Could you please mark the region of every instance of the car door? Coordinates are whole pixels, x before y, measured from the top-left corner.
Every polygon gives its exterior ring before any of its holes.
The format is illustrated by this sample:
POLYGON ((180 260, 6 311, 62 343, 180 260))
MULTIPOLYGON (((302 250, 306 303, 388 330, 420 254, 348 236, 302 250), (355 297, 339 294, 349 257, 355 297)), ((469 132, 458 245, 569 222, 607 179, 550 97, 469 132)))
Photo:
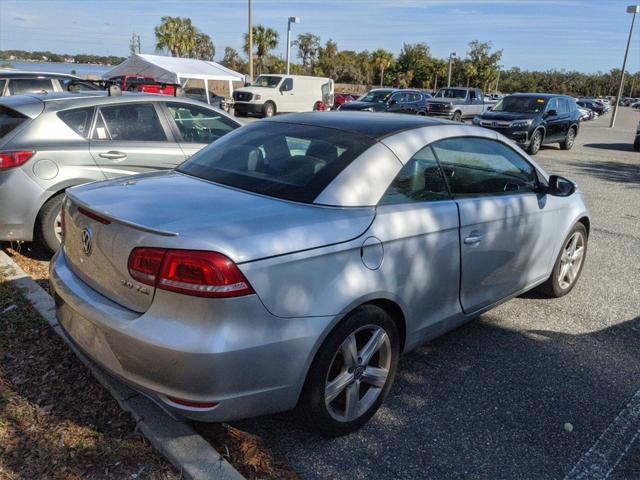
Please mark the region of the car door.
POLYGON ((567 119, 563 117, 559 98, 553 97, 548 103, 544 113, 546 124, 547 124, 545 138, 545 143, 556 141, 560 140, 564 136, 562 133, 562 127, 563 121, 567 119))
POLYGON ((385 291, 398 292, 398 300, 406 310, 407 318, 416 319, 415 324, 407 325, 407 337, 424 337, 435 323, 461 312, 458 298, 460 265, 457 206, 450 196, 443 177, 431 148, 427 146, 414 155, 402 168, 383 196, 377 208, 374 222, 365 236, 361 253, 364 262, 371 268, 375 268, 375 277, 385 291), (384 259, 378 267, 374 261, 378 252, 383 252, 384 259))
POLYGON ((302 92, 295 92, 294 87, 295 87, 293 79, 287 76, 282 82, 279 88, 280 97, 276 106, 277 112, 281 113, 286 112, 293 112, 297 111, 297 102, 296 95, 300 95, 302 92))
POLYGON ((185 155, 188 158, 207 145, 240 126, 239 124, 213 109, 186 103, 176 102, 167 102, 158 105, 166 110, 167 117, 173 128, 173 133, 185 155))
POLYGON ((443 169, 453 196, 458 206, 460 219, 460 249, 461 257, 460 302, 466 313, 474 312, 502 300, 547 277, 549 273, 555 246, 554 216, 558 214, 557 208, 551 207, 546 196, 539 193, 537 171, 521 154, 500 141, 483 138, 459 137, 439 141, 433 144, 434 151, 443 169))
POLYGON ((406 107, 406 96, 407 96, 406 92, 395 92, 388 101, 388 107, 386 111, 394 113, 403 113, 406 107))
POLYGON ((174 140, 166 121, 162 121, 154 102, 122 102, 124 103, 101 105, 98 109, 90 143, 90 151, 95 160, 109 179, 119 176, 174 168, 185 159, 185 155, 179 145, 174 140))

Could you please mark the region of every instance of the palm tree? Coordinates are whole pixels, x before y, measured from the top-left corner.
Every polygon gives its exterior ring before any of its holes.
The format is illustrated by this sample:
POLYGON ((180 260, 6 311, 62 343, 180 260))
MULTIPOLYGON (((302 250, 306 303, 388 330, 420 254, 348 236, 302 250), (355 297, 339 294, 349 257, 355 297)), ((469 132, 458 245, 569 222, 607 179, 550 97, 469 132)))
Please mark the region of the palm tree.
POLYGON ((195 47, 193 52, 193 56, 198 59, 203 60, 208 60, 212 61, 215 55, 215 47, 209 35, 205 34, 201 32, 197 32, 195 39, 195 47))
POLYGON ((383 49, 378 49, 372 53, 372 62, 375 67, 380 71, 380 86, 383 86, 384 82, 384 70, 390 67, 393 62, 393 54, 390 52, 383 49))
MULTIPOLYGON (((276 48, 278 44, 278 33, 271 28, 261 25, 257 25, 252 27, 254 49, 257 62, 257 73, 261 74, 263 69, 265 60, 270 51, 276 48)), ((244 48, 245 53, 249 54, 249 37, 247 33, 244 36, 245 43, 244 48)))
POLYGON ((192 24, 190 18, 170 17, 161 17, 161 24, 155 28, 156 44, 156 49, 161 50, 168 49, 172 56, 180 57, 185 56, 192 56, 196 47, 196 39, 198 31, 192 24))

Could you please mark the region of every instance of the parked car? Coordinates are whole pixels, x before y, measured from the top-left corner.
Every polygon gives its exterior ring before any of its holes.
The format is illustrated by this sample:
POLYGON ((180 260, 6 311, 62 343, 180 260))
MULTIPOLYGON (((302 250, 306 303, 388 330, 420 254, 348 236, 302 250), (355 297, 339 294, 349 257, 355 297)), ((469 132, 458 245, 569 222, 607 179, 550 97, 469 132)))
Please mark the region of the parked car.
POLYGON ((295 75, 260 75, 251 86, 235 89, 233 93, 234 105, 234 112, 236 116, 245 116, 249 114, 255 114, 265 117, 270 117, 278 113, 303 112, 323 109, 327 105, 333 105, 334 83, 330 78, 295 75))
POLYGON ((593 111, 586 108, 577 106, 578 111, 580 115, 580 120, 583 121, 588 121, 593 119, 597 116, 596 115, 593 111))
POLYGON ((348 103, 356 100, 357 96, 345 93, 336 93, 334 97, 334 109, 338 109, 339 107, 345 103, 348 103))
POLYGON ((57 250, 61 236, 61 224, 60 211, 65 189, 71 186, 131 174, 173 168, 204 146, 239 126, 236 120, 199 102, 185 98, 137 94, 106 96, 104 92, 96 92, 92 95, 54 94, 43 96, 15 96, 0 100, 0 240, 17 240, 30 241, 37 237, 52 251, 57 250))
POLYGON ((426 115, 427 100, 431 98, 430 94, 416 90, 408 89, 374 89, 369 92, 357 100, 341 106, 339 111, 359 111, 401 113, 426 115))
POLYGON ((575 286, 585 260, 590 222, 584 199, 570 180, 548 174, 509 140, 486 129, 415 116, 332 112, 289 115, 250 124, 203 149, 172 172, 137 176, 133 182, 109 181, 69 189, 64 204, 64 244, 51 263, 50 279, 62 328, 90 358, 178 415, 197 420, 219 422, 287 410, 299 405, 309 413, 313 430, 335 435, 350 433, 371 419, 391 389, 401 354, 536 286, 551 297, 565 296, 575 286))
POLYGON ((481 115, 474 117, 473 123, 480 126, 494 130, 510 138, 527 150, 529 154, 535 155, 543 144, 558 143, 562 149, 567 150, 572 148, 579 130, 580 114, 573 98, 563 95, 541 94, 514 94, 504 98, 490 111, 485 112, 481 115))
POLYGON ((459 122, 471 118, 483 112, 497 103, 495 102, 488 102, 480 89, 456 87, 446 87, 438 90, 434 97, 427 102, 427 115, 447 118, 459 122))
POLYGON ((76 76, 72 75, 39 72, 17 71, 0 71, 0 97, 5 96, 31 94, 44 94, 56 92, 78 92, 95 91, 104 90, 100 86, 93 82, 84 80, 76 76))
POLYGON ((635 136, 634 144, 634 148, 636 151, 640 151, 640 121, 639 124, 638 124, 635 136))
POLYGON ((600 116, 606 114, 606 109, 604 105, 594 100, 585 99, 581 99, 576 102, 579 106, 590 109, 596 113, 600 116))

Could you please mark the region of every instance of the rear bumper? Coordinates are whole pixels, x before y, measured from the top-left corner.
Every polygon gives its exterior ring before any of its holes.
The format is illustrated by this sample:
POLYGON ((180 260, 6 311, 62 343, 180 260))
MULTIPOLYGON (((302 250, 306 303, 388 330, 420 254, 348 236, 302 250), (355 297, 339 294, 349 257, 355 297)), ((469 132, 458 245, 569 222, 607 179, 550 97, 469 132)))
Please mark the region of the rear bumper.
POLYGON ((448 111, 430 111, 428 108, 426 111, 427 116, 436 117, 441 118, 452 119, 454 114, 454 110, 448 111))
POLYGON ((109 372, 152 398, 172 413, 196 420, 217 422, 249 417, 293 408, 296 404, 318 341, 332 320, 328 317, 284 319, 269 314, 256 295, 231 299, 203 299, 157 290, 151 307, 143 315, 127 309, 101 295, 79 279, 68 266, 62 248, 51 263, 50 282, 56 297, 56 310, 58 319, 65 332, 88 357, 109 372), (215 402, 217 406, 207 409, 186 407, 168 400, 168 396, 198 402, 215 402))
POLYGON ((0 173, 0 240, 17 241, 31 241, 33 237, 34 226, 37 215, 46 198, 45 191, 24 172, 22 168, 18 167, 0 173))

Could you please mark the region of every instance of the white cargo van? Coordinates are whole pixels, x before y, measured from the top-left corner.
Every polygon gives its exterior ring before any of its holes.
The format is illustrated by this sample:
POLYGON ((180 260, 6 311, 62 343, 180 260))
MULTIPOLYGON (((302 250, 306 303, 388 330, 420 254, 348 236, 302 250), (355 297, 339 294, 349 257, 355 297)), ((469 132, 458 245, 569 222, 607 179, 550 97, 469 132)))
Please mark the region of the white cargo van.
POLYGON ((277 113, 298 112, 309 111, 321 109, 323 105, 333 105, 334 81, 328 78, 294 75, 285 75, 269 74, 258 76, 254 83, 247 87, 235 89, 233 94, 234 104, 234 111, 236 116, 244 116, 248 114, 258 114, 262 116, 269 117, 277 113))

